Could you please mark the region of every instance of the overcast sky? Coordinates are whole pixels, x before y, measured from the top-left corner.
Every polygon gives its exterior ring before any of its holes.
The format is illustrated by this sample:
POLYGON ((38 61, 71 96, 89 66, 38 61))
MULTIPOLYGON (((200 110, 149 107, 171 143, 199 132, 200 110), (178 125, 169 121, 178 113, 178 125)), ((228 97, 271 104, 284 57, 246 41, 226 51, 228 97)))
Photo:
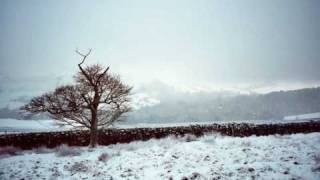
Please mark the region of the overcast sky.
POLYGON ((278 83, 297 84, 320 84, 320 0, 245 0, 241 1, 225 0, 203 0, 185 1, 164 0, 154 1, 147 0, 131 1, 120 0, 108 1, 103 0, 99 1, 59 0, 52 1, 34 0, 23 1, 13 0, 1 0, 0 5, 0 77, 2 92, 9 88, 11 92, 25 93, 45 90, 63 82, 67 82, 77 70, 76 64, 79 60, 79 56, 73 52, 77 48, 84 50, 92 47, 93 51, 88 63, 98 62, 111 67, 111 71, 118 73, 129 83, 134 86, 155 81, 160 81, 179 86, 194 86, 209 85, 218 87, 223 86, 234 86, 238 84, 263 85, 274 85, 278 83))

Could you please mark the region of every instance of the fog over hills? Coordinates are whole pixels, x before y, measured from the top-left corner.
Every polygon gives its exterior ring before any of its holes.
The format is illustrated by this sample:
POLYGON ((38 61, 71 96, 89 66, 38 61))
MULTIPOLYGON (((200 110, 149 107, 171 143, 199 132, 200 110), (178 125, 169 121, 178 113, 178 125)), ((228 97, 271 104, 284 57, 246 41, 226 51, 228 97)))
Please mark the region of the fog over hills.
POLYGON ((0 10, 0 34, 0 118, 44 118, 44 116, 19 115, 17 108, 33 97, 52 90, 58 86, 72 83, 74 74, 79 71, 77 64, 81 62, 81 58, 74 50, 78 50, 85 53, 89 48, 93 51, 84 65, 91 65, 97 63, 110 68, 110 73, 119 74, 124 83, 134 87, 133 103, 134 111, 128 115, 127 122, 154 122, 205 121, 248 119, 279 119, 286 115, 319 112, 319 89, 271 93, 275 91, 284 91, 315 87, 320 87, 320 32, 320 1, 279 0, 257 1, 190 1, 115 1, 79 2, 75 0, 47 2, 11 1, 1 1, 0 10))
MULTIPOLYGON (((177 88, 161 82, 153 82, 143 86, 137 87, 132 97, 132 104, 134 111, 127 115, 126 122, 131 123, 158 123, 181 122, 194 122, 234 120, 262 120, 283 119, 284 116, 320 112, 320 87, 314 88, 307 88, 295 90, 282 91, 278 91, 267 93, 245 93, 237 91, 225 90, 213 90, 201 88, 188 89, 184 88, 177 88)), ((10 105, 0 108, 0 118, 27 119, 46 119, 45 114, 41 115, 21 114, 18 109, 19 106, 28 101, 29 97, 21 96, 10 101, 10 105)))
POLYGON ((281 91, 277 91, 263 94, 253 93, 243 93, 223 90, 221 91, 197 91, 199 92, 182 91, 169 86, 157 84, 157 89, 153 85, 148 89, 144 89, 151 95, 148 99, 155 98, 154 102, 158 102, 151 106, 146 106, 136 110, 128 115, 128 122, 135 122, 153 123, 164 122, 190 122, 194 121, 198 122, 205 121, 244 120, 262 120, 283 119, 283 117, 293 115, 320 112, 320 87, 314 88, 307 88, 295 90, 281 91))

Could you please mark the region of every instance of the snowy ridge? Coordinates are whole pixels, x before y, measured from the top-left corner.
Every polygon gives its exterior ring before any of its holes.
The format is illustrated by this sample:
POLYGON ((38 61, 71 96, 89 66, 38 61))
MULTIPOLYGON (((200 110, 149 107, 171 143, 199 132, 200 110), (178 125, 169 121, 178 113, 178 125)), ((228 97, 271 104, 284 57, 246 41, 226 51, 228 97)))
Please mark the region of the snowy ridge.
POLYGON ((69 127, 64 127, 62 128, 56 125, 54 120, 26 120, 6 119, 0 119, 0 134, 9 133, 19 133, 36 132, 40 132, 57 131, 68 130, 71 128, 69 127))
POLYGON ((318 113, 313 113, 305 114, 297 115, 287 116, 282 119, 292 121, 295 120, 301 120, 316 119, 320 119, 320 112, 316 112, 318 113))

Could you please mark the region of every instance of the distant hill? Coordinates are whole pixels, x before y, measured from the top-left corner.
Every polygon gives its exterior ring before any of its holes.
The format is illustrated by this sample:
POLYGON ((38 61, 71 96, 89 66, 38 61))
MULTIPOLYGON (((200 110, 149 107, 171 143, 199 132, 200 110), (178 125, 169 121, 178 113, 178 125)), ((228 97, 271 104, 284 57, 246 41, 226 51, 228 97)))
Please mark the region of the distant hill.
MULTIPOLYGON (((158 123, 181 122, 195 122, 233 120, 262 120, 283 119, 283 117, 287 116, 320 112, 320 87, 316 88, 308 88, 296 90, 272 92, 267 94, 254 94, 246 95, 227 92, 201 92, 193 93, 179 92, 171 90, 163 91, 159 92, 152 100, 145 96, 135 99, 135 105, 141 107, 127 115, 127 121, 134 123, 158 123)), ((46 119, 45 114, 36 115, 28 114, 29 113, 22 114, 16 109, 11 109, 7 107, 0 109, 0 118, 27 119, 46 119)))
POLYGON ((218 96, 215 94, 206 93, 202 94, 186 94, 182 97, 162 100, 160 98, 160 103, 154 106, 143 108, 131 113, 128 117, 128 121, 137 122, 175 122, 198 121, 210 121, 233 120, 243 120, 258 119, 260 120, 281 119, 285 116, 300 114, 305 114, 309 113, 320 112, 320 87, 316 88, 309 88, 296 90, 273 92, 266 94, 236 95, 232 96, 218 96))

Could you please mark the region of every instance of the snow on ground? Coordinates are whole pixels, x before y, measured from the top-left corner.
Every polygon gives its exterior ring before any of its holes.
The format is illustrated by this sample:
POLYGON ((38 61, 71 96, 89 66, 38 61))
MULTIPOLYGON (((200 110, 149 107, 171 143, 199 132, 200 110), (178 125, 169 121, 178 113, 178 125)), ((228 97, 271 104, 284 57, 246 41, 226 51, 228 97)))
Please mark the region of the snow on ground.
POLYGON ((320 179, 320 133, 305 134, 264 136, 258 137, 254 136, 242 138, 238 137, 228 137, 215 134, 196 138, 190 135, 181 138, 169 137, 157 140, 137 141, 127 144, 120 144, 105 146, 100 146, 95 149, 88 149, 87 147, 75 148, 63 146, 58 150, 53 150, 39 149, 31 151, 22 151, 21 155, 9 156, 2 155, 0 162, 0 179, 109 179, 177 179, 179 180, 184 178, 193 179, 305 179, 312 180, 320 179))
POLYGON ((312 119, 316 119, 318 118, 319 120, 320 116, 320 112, 315 113, 303 114, 298 115, 286 116, 282 119, 291 121, 294 120, 299 120, 312 119))
POLYGON ((14 133, 33 132, 39 132, 56 131, 67 130, 68 128, 69 127, 63 128, 57 126, 54 120, 25 120, 7 119, 0 119, 0 134, 10 133, 14 133))

